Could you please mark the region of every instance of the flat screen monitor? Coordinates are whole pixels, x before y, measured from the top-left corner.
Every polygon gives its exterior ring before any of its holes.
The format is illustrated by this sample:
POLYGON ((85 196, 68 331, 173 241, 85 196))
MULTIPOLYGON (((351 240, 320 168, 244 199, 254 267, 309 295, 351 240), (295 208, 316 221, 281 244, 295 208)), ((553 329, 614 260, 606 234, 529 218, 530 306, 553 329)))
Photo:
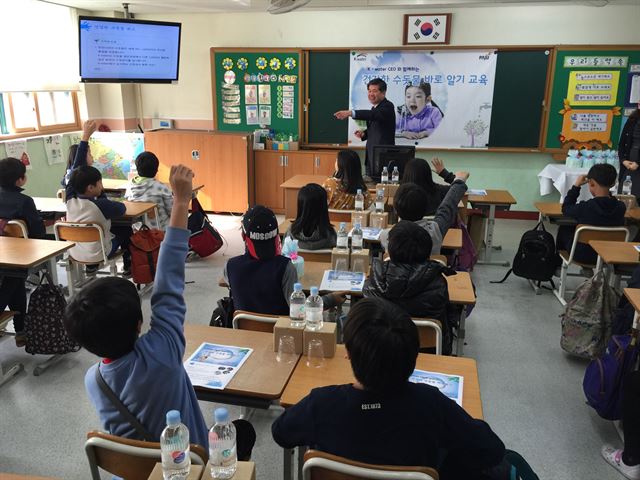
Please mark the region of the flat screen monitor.
POLYGON ((404 171, 404 167, 408 160, 415 158, 415 146, 411 146, 407 145, 403 146, 389 145, 378 145, 373 147, 373 179, 377 182, 379 182, 381 177, 381 173, 384 166, 388 167, 390 179, 394 167, 397 166, 400 174, 401 179, 404 171))
POLYGON ((181 24, 177 23, 81 16, 79 16, 79 53, 81 82, 118 83, 172 83, 178 80, 180 50, 181 24))

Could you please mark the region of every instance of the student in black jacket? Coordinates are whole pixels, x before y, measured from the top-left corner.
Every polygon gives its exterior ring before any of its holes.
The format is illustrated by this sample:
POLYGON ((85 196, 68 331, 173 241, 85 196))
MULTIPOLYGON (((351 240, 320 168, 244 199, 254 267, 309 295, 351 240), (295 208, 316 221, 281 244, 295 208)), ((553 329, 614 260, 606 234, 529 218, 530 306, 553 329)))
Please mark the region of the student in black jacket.
MULTIPOLYGON (((27 224, 29 238, 45 238, 46 234, 45 227, 38 213, 32 198, 22 192, 27 180, 25 165, 18 159, 9 157, 0 160, 0 219, 8 220, 17 219, 22 220, 27 224)), ((24 315, 26 311, 27 300, 25 286, 25 275, 8 275, 0 276, 0 311, 4 311, 8 305, 10 310, 20 312, 13 318, 16 335, 15 340, 17 346, 21 347, 25 345, 24 326, 24 315)))
MULTIPOLYGON (((581 175, 566 195, 562 208, 563 215, 575 219, 578 224, 598 226, 623 226, 626 208, 624 204, 611 195, 610 190, 616 182, 616 171, 613 166, 606 164, 597 164, 590 169, 587 175, 581 175), (582 185, 588 183, 590 191, 594 198, 584 202, 576 203, 582 185)), ((576 227, 570 226, 561 226, 558 230, 556 241, 557 251, 564 250, 570 253, 576 227)), ((597 254, 588 244, 577 244, 574 259, 579 262, 593 264, 597 262, 597 254)))
POLYGON ((354 383, 317 388, 293 407, 287 409, 272 425, 272 433, 275 441, 284 448, 306 446, 353 460, 374 464, 433 467, 437 469, 441 480, 461 479, 500 478, 492 475, 485 477, 483 473, 502 462, 505 454, 504 444, 484 421, 472 418, 467 412, 432 386, 410 383, 408 379, 415 368, 419 345, 417 328, 407 313, 395 305, 382 299, 362 299, 350 309, 344 331, 344 340, 355 378, 354 383))

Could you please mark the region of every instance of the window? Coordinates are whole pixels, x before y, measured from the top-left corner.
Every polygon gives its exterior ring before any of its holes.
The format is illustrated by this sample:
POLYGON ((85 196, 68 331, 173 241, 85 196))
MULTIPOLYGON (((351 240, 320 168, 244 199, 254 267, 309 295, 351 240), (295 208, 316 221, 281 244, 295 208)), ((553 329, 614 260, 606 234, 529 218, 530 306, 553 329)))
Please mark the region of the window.
POLYGON ((81 128, 79 117, 77 96, 75 92, 65 91, 54 91, 50 92, 10 92, 0 93, 0 137, 5 136, 15 137, 75 130, 81 128))

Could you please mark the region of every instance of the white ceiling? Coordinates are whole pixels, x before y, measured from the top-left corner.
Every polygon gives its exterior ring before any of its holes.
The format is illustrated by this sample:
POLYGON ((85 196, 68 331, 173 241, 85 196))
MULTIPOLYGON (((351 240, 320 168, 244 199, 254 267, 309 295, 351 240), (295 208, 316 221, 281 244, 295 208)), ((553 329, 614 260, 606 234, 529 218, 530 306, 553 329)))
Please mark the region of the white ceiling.
MULTIPOLYGON (((311 0, 311 3, 302 8, 309 9, 365 8, 412 8, 427 7, 432 10, 434 8, 447 8, 470 6, 491 6, 523 4, 570 4, 598 6, 603 6, 607 4, 630 5, 640 5, 640 0, 508 0, 311 0)), ((270 0, 133 0, 128 2, 130 13, 136 14, 155 13, 194 13, 266 11, 270 0)), ((123 11, 123 1, 103 0, 44 0, 89 11, 123 11)))

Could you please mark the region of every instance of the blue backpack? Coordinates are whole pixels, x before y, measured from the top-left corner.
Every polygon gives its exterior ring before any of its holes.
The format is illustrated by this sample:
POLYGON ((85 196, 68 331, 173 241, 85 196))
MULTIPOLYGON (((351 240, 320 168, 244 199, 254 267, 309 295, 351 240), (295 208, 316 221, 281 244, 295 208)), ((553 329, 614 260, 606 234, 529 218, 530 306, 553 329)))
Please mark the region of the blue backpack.
POLYGON ((621 418, 621 405, 623 381, 627 374, 635 368, 638 358, 637 333, 635 329, 630 335, 616 335, 611 338, 605 352, 602 356, 591 361, 587 367, 583 381, 583 388, 588 404, 595 409, 600 417, 610 420, 617 420, 621 418))

